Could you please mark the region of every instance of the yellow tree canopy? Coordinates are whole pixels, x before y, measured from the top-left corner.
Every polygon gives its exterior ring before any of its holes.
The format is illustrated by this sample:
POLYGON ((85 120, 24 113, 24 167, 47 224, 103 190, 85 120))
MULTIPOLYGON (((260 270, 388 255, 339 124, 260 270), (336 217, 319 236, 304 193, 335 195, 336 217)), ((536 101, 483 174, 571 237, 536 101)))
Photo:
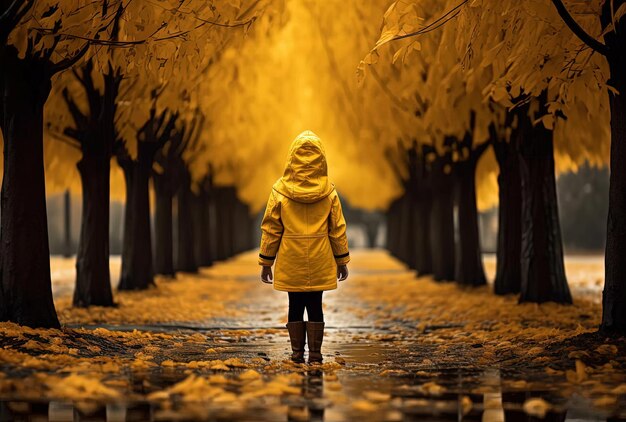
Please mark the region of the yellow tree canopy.
MULTIPOLYGON (((112 69, 121 73, 123 78, 117 103, 116 126, 132 157, 136 154, 137 131, 149 117, 150 109, 156 106, 158 113, 166 108, 181 114, 181 123, 188 121, 200 104, 198 87, 207 74, 207 69, 219 61, 219 55, 228 44, 245 38, 248 31, 270 6, 280 3, 254 0, 208 2, 199 0, 147 2, 122 0, 109 2, 107 10, 95 9, 91 13, 105 23, 97 33, 89 33, 90 20, 85 18, 75 30, 79 35, 68 35, 74 42, 89 40, 91 46, 84 60, 91 60, 94 64, 93 78, 96 89, 103 89, 105 73, 112 69), (152 93, 158 93, 158 100, 154 101, 152 93)), ((83 113, 87 112, 88 105, 85 93, 73 72, 64 72, 54 82, 54 89, 46 109, 46 159, 49 190, 80 188, 74 165, 80 157, 80 152, 70 146, 70 140, 63 135, 63 129, 74 124, 62 95, 64 88, 69 91, 83 113)), ((113 171, 113 194, 119 197, 124 192, 120 171, 113 171)))
MULTIPOLYGON (((609 136, 607 85, 608 70, 605 60, 592 52, 567 28, 551 3, 539 0, 518 1, 508 0, 497 2, 486 1, 432 0, 428 2, 413 0, 394 1, 387 11, 379 38, 364 62, 386 48, 406 60, 406 72, 427 71, 430 82, 421 87, 424 96, 430 99, 429 110, 421 117, 428 132, 434 134, 434 143, 441 142, 442 135, 458 135, 468 127, 468 111, 476 112, 477 119, 475 142, 487 139, 488 124, 502 122, 504 109, 512 107, 522 94, 537 97, 547 91, 548 113, 538 123, 555 130, 557 170, 573 169, 584 160, 597 164, 605 164, 608 158, 609 136), (410 47, 416 43, 427 44, 427 40, 438 43, 435 49, 410 47), (420 60, 412 62, 410 55, 420 55, 420 60)), ((478 169, 479 203, 483 208, 495 201, 494 189, 496 166, 492 155, 486 155, 478 169)), ((567 5, 590 33, 600 37, 600 0, 588 2, 571 1, 567 5)))

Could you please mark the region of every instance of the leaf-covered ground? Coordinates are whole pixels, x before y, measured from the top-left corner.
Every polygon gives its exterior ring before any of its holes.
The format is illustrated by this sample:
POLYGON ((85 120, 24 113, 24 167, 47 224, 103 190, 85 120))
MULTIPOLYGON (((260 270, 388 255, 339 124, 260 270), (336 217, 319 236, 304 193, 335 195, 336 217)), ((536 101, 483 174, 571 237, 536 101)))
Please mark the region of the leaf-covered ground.
MULTIPOLYGON (((324 416, 325 420, 352 420, 362 416, 376 420, 447 419, 460 416, 469 419, 499 420, 522 416, 589 419, 626 415, 626 353, 623 339, 605 339, 595 333, 600 314, 598 281, 602 261, 590 259, 569 260, 567 267, 576 301, 573 306, 517 304, 515 297, 495 297, 488 288, 468 289, 417 278, 383 251, 355 251, 349 279, 336 291, 325 293, 326 335, 324 365, 299 365, 289 362, 286 329, 286 296, 259 282, 254 252, 191 275, 180 274, 176 280, 158 279, 157 288, 144 292, 116 293, 116 308, 71 309, 71 268, 65 260, 54 260, 56 301, 63 330, 34 330, 8 323, 0 323, 0 375, 1 415, 46 412, 58 420, 71 419, 72 412, 95 415, 102 414, 161 420, 181 419, 256 420, 309 420, 324 416)), ((492 272, 492 260, 487 259, 487 269, 492 272)))

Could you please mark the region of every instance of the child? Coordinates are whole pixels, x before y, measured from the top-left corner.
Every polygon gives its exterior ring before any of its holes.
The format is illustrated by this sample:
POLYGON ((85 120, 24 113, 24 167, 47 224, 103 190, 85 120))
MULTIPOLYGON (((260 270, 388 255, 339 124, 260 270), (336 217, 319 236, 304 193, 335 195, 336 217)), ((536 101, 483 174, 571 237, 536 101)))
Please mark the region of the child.
POLYGON ((344 281, 348 276, 347 264, 350 260, 346 232, 346 225, 338 195, 328 178, 326 156, 320 140, 312 131, 304 131, 292 142, 284 174, 273 186, 262 222, 262 233, 259 262, 262 267, 261 281, 270 284, 274 281, 275 290, 288 292, 289 298, 288 329, 292 350, 292 361, 300 363, 304 362, 305 332, 308 339, 309 363, 322 361, 321 348, 324 330, 322 303, 323 291, 337 289, 337 281, 344 281), (275 280, 273 280, 271 267, 276 258, 275 280), (308 322, 303 320, 305 307, 308 315, 308 322))

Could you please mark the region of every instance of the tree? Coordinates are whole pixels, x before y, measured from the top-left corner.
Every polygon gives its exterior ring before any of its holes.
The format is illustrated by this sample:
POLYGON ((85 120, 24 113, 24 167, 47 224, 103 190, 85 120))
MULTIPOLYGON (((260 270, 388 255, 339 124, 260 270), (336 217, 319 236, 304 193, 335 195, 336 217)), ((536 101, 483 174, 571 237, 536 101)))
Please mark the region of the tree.
MULTIPOLYGON (((84 43, 66 43, 61 35, 62 30, 72 30, 71 23, 65 27, 62 20, 73 12, 80 19, 88 15, 99 16, 93 5, 82 8, 62 7, 46 2, 22 0, 0 2, 0 59, 2 66, 0 73, 1 123, 4 142, 4 168, 1 213, 1 239, 0 266, 2 279, 0 285, 0 319, 31 326, 52 327, 59 326, 52 298, 46 213, 43 146, 43 127, 44 105, 50 92, 52 77, 76 64, 87 52, 88 46, 84 43), (52 60, 54 55, 66 56, 58 61, 52 60)), ((100 28, 96 19, 92 31, 100 28)))
POLYGON ((455 255, 456 261, 454 280, 462 285, 479 286, 487 284, 482 263, 482 252, 480 244, 478 222, 478 213, 476 201, 476 170, 478 162, 482 155, 490 145, 488 141, 474 147, 473 132, 467 132, 464 137, 455 144, 456 151, 462 158, 455 162, 454 167, 456 205, 457 209, 458 239, 455 255))
MULTIPOLYGON (((525 136, 518 138, 520 173, 522 194, 521 257, 521 289, 520 302, 534 302, 539 303, 550 301, 561 303, 571 303, 572 299, 566 279, 557 203, 553 145, 553 132, 540 125, 532 125, 532 116, 528 111, 533 109, 527 105, 521 109, 519 124, 520 130, 525 136)), ((544 114, 540 107, 535 112, 540 116, 544 114)), ((545 104, 540 99, 539 104, 545 104)))
MULTIPOLYGON (((491 130, 492 144, 498 164, 498 183, 499 191, 497 254, 497 263, 494 284, 494 292, 499 295, 519 293, 521 288, 521 246, 522 242, 521 235, 521 211, 522 205, 521 182, 519 156, 516 146, 523 142, 518 137, 523 135, 519 128, 514 130, 509 142, 504 134, 500 134, 496 125, 492 125, 491 130)), ((511 117, 514 113, 507 113, 507 117, 511 117)))
POLYGON ((80 236, 76 267, 77 271, 73 305, 85 307, 90 305, 113 306, 113 300, 110 281, 109 260, 109 209, 110 187, 110 163, 117 134, 115 126, 116 104, 121 78, 120 70, 115 71, 111 65, 103 76, 104 84, 102 91, 96 86, 93 77, 94 66, 92 60, 88 60, 81 69, 73 72, 87 96, 88 111, 82 112, 76 100, 72 98, 67 87, 63 90, 63 96, 74 122, 74 127, 65 127, 64 134, 75 141, 75 146, 81 150, 82 157, 77 166, 81 179, 83 204, 80 236))
MULTIPOLYGON (((430 235, 432 254, 433 278, 437 281, 453 281, 455 274, 455 245, 454 214, 454 199, 453 195, 454 183, 452 168, 452 153, 450 149, 440 154, 433 150, 428 154, 435 157, 431 159, 431 168, 430 173, 433 195, 430 219, 431 227, 430 235)), ((450 138, 447 143, 451 142, 450 138)))
POLYGON ((178 184, 176 192, 178 233, 176 268, 179 271, 194 273, 198 272, 198 266, 196 252, 196 237, 200 234, 195 231, 202 228, 194 225, 194 209, 197 205, 193 191, 193 183, 190 165, 194 160, 193 156, 197 152, 198 132, 201 128, 203 121, 201 117, 198 120, 197 115, 192 121, 182 127, 179 135, 182 139, 181 143, 183 152, 188 154, 177 161, 176 171, 177 171, 178 184))

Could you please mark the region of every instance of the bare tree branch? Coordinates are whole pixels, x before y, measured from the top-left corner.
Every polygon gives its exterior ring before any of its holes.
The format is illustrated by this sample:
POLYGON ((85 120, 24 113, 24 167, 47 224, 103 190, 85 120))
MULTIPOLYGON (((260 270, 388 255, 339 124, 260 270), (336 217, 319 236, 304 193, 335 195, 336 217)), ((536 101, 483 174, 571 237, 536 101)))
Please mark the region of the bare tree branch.
POLYGON ((561 0, 552 0, 552 2, 556 8, 559 14, 565 23, 576 36, 582 41, 595 51, 605 56, 610 55, 610 48, 597 40, 585 31, 576 21, 569 12, 561 0))
POLYGON ((50 75, 53 75, 57 73, 67 69, 71 67, 79 61, 87 52, 89 48, 89 43, 85 43, 85 45, 76 53, 71 57, 66 58, 50 66, 50 75))

